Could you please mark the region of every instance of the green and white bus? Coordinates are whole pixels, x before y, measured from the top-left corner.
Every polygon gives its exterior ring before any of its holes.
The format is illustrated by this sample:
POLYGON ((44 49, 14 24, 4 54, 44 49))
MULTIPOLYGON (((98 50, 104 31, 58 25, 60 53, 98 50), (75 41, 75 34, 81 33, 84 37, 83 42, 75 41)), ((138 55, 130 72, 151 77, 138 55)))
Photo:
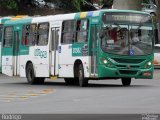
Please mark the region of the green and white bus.
POLYGON ((53 76, 64 79, 67 84, 79 83, 80 86, 87 86, 89 80, 116 79, 121 79, 124 86, 130 86, 132 78, 139 79, 141 78, 146 79, 153 79, 153 69, 154 71, 153 60, 154 56, 153 52, 154 40, 155 40, 154 36, 153 25, 151 16, 147 13, 137 11, 121 10, 102 10, 98 11, 85 12, 38 17, 28 17, 17 20, 6 21, 3 27, 2 48, 2 73, 11 76, 15 76, 26 77, 30 84, 40 84, 44 83, 45 78, 49 78, 53 76))

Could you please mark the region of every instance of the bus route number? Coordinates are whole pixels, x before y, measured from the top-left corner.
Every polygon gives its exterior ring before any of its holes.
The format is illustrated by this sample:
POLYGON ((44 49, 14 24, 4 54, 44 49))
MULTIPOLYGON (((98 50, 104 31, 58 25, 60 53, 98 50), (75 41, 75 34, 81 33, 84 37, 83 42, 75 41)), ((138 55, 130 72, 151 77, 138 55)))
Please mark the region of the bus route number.
POLYGON ((76 54, 80 54, 81 52, 81 48, 73 48, 73 53, 76 54))

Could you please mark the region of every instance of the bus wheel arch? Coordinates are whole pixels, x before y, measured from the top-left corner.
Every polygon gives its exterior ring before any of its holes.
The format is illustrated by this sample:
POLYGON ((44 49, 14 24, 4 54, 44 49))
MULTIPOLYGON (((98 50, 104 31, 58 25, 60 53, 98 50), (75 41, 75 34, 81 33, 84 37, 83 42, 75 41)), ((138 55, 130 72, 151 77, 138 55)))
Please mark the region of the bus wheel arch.
POLYGON ((153 18, 153 16, 157 16, 155 12, 151 12, 150 14, 153 18))
POLYGON ((77 59, 74 64, 74 71, 73 69, 74 73, 74 78, 78 78, 78 68, 81 63, 82 65, 82 61, 79 59, 77 59))
POLYGON ((88 80, 86 77, 85 79, 84 68, 82 61, 78 59, 78 60, 75 61, 74 66, 74 75, 75 79, 78 79, 80 87, 84 87, 88 86, 88 80))

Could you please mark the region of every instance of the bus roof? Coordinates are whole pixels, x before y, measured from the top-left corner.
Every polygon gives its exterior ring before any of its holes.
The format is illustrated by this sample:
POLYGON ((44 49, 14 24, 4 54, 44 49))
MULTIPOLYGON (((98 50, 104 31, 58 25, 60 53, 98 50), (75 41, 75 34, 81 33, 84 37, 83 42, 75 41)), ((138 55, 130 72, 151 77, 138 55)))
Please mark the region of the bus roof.
POLYGON ((5 22, 6 25, 15 25, 20 24, 31 23, 32 19, 32 17, 25 17, 20 19, 13 17, 15 18, 12 18, 8 21, 5 22))
POLYGON ((0 24, 2 24, 11 19, 13 17, 4 17, 0 18, 0 24))
POLYGON ((60 20, 64 19, 62 20, 73 19, 81 19, 91 17, 96 17, 105 12, 126 12, 130 13, 128 12, 142 14, 146 14, 150 15, 150 14, 145 12, 132 10, 124 10, 110 9, 102 9, 100 10, 95 11, 81 12, 77 13, 65 14, 55 15, 54 18, 56 20, 60 20))
POLYGON ((76 18, 77 19, 90 17, 94 17, 98 16, 103 13, 106 12, 119 12, 132 13, 142 14, 146 14, 150 15, 150 14, 145 12, 132 10, 124 10, 110 9, 103 9, 95 11, 84 12, 76 13, 75 19, 76 18))
POLYGON ((10 20, 5 22, 8 25, 21 24, 25 24, 29 23, 28 24, 32 23, 41 22, 57 21, 58 21, 75 19, 81 19, 85 18, 96 17, 105 12, 122 12, 131 13, 146 14, 150 15, 150 14, 145 12, 132 10, 125 10, 109 9, 103 9, 95 11, 83 12, 75 13, 63 14, 55 15, 35 17, 37 16, 30 17, 28 16, 19 16, 11 18, 10 20))

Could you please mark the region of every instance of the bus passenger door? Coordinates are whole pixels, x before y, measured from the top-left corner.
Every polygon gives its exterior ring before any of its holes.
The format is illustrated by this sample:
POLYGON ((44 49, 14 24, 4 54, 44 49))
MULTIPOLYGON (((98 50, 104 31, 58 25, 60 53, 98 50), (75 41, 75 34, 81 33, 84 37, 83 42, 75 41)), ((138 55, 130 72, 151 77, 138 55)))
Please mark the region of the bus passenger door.
POLYGON ((98 58, 97 60, 98 56, 98 33, 97 35, 99 27, 98 25, 92 25, 91 28, 91 76, 96 77, 97 77, 98 73, 98 58))
POLYGON ((14 76, 19 75, 19 49, 20 33, 18 25, 17 27, 13 28, 15 27, 7 27, 6 26, 5 31, 4 35, 5 34, 3 43, 2 54, 2 73, 7 75, 10 76, 14 76))
POLYGON ((52 40, 51 44, 52 42, 51 47, 51 75, 55 76, 58 75, 58 63, 59 65, 58 60, 58 46, 60 35, 60 28, 58 27, 54 27, 50 30, 52 31, 51 34, 52 32, 52 37, 51 42, 52 40))
POLYGON ((13 45, 14 43, 13 50, 13 57, 14 55, 13 60, 13 72, 14 76, 15 76, 19 75, 20 65, 20 58, 19 51, 20 39, 20 35, 19 31, 14 31, 14 41, 13 45))

